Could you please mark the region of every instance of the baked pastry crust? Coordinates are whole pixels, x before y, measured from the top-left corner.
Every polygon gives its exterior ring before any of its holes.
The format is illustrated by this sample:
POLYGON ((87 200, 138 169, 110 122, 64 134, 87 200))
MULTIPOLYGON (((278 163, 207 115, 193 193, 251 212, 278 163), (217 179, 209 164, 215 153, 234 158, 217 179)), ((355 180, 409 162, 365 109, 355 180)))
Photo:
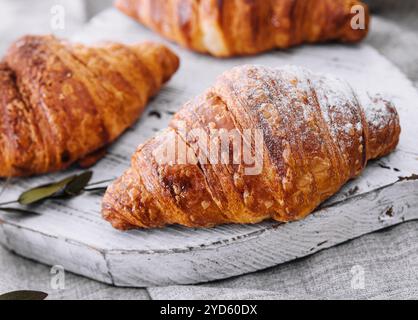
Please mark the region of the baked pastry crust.
POLYGON ((241 66, 233 69, 223 74, 211 89, 186 104, 174 117, 169 128, 139 147, 133 156, 131 167, 109 187, 103 200, 102 209, 103 215, 116 228, 121 229, 161 227, 172 224, 179 224, 191 227, 208 227, 228 223, 255 223, 268 219, 286 222, 304 218, 351 179, 357 177, 364 169, 368 160, 385 156, 396 148, 400 135, 400 122, 395 106, 379 96, 369 99, 368 105, 361 105, 355 93, 346 82, 329 75, 317 74, 305 69, 291 66, 275 69, 258 66, 241 66), (205 147, 222 135, 230 144, 224 150, 228 162, 214 162, 214 153, 205 147), (187 162, 177 156, 173 162, 160 161, 159 150, 163 146, 175 146, 177 155, 188 155, 187 162), (247 146, 254 159, 261 159, 261 171, 249 174, 243 146, 247 146), (212 140, 205 144, 192 133, 202 130, 212 140), (255 135, 258 131, 264 139, 258 146, 245 132, 255 135), (237 134, 242 147, 238 151, 230 147, 237 134))
POLYGON ((282 49, 305 43, 313 43, 330 41, 357 42, 363 39, 368 34, 369 20, 368 6, 357 0, 222 0, 117 0, 115 4, 120 10, 156 32, 186 48, 220 57, 228 57, 240 55, 251 55, 274 49, 282 49), (361 8, 364 12, 364 28, 356 29, 352 27, 352 20, 356 17, 356 8, 361 8))
POLYGON ((129 46, 115 43, 108 43, 93 47, 70 43, 51 36, 25 36, 13 44, 0 64, 0 177, 28 176, 61 170, 78 161, 85 165, 91 165, 100 158, 100 150, 112 142, 137 120, 143 111, 147 102, 175 72, 180 64, 177 56, 164 46, 150 43, 129 46))

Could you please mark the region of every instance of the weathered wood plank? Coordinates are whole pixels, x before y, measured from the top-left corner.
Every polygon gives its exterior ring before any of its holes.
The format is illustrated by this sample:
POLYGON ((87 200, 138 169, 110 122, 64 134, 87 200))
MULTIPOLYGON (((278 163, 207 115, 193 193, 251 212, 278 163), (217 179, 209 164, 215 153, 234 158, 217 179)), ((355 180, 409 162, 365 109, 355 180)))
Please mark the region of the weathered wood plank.
MULTIPOLYGON (((268 222, 258 225, 258 230, 250 231, 234 237, 229 237, 213 242, 209 238, 198 246, 184 247, 173 247, 163 250, 106 249, 92 248, 87 245, 68 239, 51 236, 7 222, 2 223, 2 235, 7 234, 7 241, 0 240, 10 249, 21 255, 26 256, 49 265, 64 265, 67 270, 104 282, 120 286, 132 286, 141 287, 161 285, 188 284, 210 281, 256 271, 311 254, 365 234, 404 222, 418 219, 418 211, 409 209, 418 207, 418 179, 401 181, 391 186, 353 197, 350 199, 320 210, 304 220, 287 224, 268 222)), ((167 237, 161 236, 160 241, 170 241, 172 230, 167 230, 167 237)), ((178 227, 176 231, 190 234, 190 230, 178 227)))
POLYGON ((147 252, 139 254, 135 251, 111 251, 106 254, 110 269, 113 274, 115 284, 123 286, 129 285, 146 286, 181 284, 188 284, 209 281, 256 271, 311 254, 365 234, 407 221, 418 219, 418 210, 407 210, 418 205, 418 180, 413 182, 401 182, 387 188, 359 196, 322 210, 302 221, 283 225, 272 223, 265 224, 263 229, 221 242, 206 244, 199 247, 153 253, 147 252))

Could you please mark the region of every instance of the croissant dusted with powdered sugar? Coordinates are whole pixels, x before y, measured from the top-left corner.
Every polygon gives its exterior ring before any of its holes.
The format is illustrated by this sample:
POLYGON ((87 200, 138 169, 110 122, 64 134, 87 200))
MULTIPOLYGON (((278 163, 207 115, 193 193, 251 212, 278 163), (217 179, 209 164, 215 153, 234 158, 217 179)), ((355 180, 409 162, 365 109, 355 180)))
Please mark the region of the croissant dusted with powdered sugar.
POLYGON ((146 26, 167 38, 183 46, 199 52, 206 53, 221 57, 255 54, 277 48, 283 49, 304 43, 312 43, 329 41, 358 42, 368 34, 369 14, 367 6, 358 0, 213 0, 117 0, 116 5, 121 11, 137 20, 146 26))
POLYGON ((268 219, 285 222, 305 218, 322 202, 334 194, 347 182, 360 174, 369 160, 386 155, 396 148, 400 134, 400 124, 397 112, 393 105, 379 96, 365 100, 368 106, 361 105, 356 95, 346 82, 328 75, 316 74, 302 68, 290 67, 275 69, 258 66, 244 66, 232 69, 221 76, 213 87, 200 96, 186 104, 175 116, 169 128, 139 147, 132 159, 132 165, 122 176, 109 187, 103 201, 102 210, 104 217, 119 229, 160 227, 172 224, 179 224, 191 227, 208 227, 228 223, 255 223, 268 219))
POLYGON ((14 43, 0 64, 0 177, 26 176, 60 170, 79 160, 86 165, 93 164, 101 155, 100 149, 112 142, 137 120, 149 99, 158 92, 163 83, 167 81, 178 68, 179 60, 170 50, 162 46, 150 43, 128 46, 115 43, 109 43, 93 47, 69 43, 50 36, 26 36, 14 43))

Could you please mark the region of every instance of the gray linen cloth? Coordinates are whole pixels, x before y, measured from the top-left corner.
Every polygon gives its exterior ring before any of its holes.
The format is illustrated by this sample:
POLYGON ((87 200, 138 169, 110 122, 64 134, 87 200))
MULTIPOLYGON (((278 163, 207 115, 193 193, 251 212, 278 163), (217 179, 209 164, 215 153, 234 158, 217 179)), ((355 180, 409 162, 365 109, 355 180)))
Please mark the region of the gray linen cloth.
MULTIPOLYGON (((362 237, 323 251, 311 256, 248 275, 201 285, 135 289, 116 288, 69 273, 65 274, 65 289, 55 290, 51 288, 51 268, 17 256, 0 247, 0 293, 20 289, 29 289, 47 291, 50 299, 302 299, 418 299, 418 222, 410 222, 362 237)), ((369 0, 374 16, 371 33, 367 41, 400 68, 418 88, 418 0, 369 0)), ((7 46, 16 36, 29 32, 51 32, 49 24, 51 6, 57 2, 66 7, 68 27, 58 33, 63 36, 73 33, 95 12, 110 4, 111 0, 100 1, 66 0, 57 1, 47 0, 36 1, 12 0, 0 0, 0 52, 4 51, 7 46)))

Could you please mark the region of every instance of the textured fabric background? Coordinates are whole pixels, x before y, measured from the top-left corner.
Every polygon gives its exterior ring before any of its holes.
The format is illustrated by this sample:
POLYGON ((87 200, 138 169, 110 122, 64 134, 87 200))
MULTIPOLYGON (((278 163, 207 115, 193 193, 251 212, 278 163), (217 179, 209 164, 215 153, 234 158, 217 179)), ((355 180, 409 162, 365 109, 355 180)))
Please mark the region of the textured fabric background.
MULTIPOLYGON (((252 274, 212 283, 195 286, 181 286, 160 288, 132 289, 115 288, 68 273, 66 273, 65 290, 53 290, 50 285, 51 279, 50 268, 17 256, 0 247, 0 293, 20 289, 33 289, 48 292, 50 299, 349 299, 418 299, 418 222, 411 222, 380 232, 371 234, 305 258, 252 274), (352 282, 359 269, 364 275, 364 288, 352 282)), ((418 89, 418 0, 367 0, 375 14, 373 21, 372 31, 367 41, 406 73, 418 89)), ((109 5, 113 0, 41 0, 37 1, 21 0, 0 0, 0 53, 4 52, 10 42, 19 35, 26 33, 45 33, 54 32, 50 27, 50 9, 53 4, 59 3, 65 6, 67 15, 67 26, 65 30, 57 32, 61 35, 67 35, 77 31, 92 16, 109 5)))
POLYGON ((375 14, 375 18, 372 23, 372 31, 367 41, 401 69, 414 83, 418 89, 418 0, 365 0, 371 7, 375 14))

